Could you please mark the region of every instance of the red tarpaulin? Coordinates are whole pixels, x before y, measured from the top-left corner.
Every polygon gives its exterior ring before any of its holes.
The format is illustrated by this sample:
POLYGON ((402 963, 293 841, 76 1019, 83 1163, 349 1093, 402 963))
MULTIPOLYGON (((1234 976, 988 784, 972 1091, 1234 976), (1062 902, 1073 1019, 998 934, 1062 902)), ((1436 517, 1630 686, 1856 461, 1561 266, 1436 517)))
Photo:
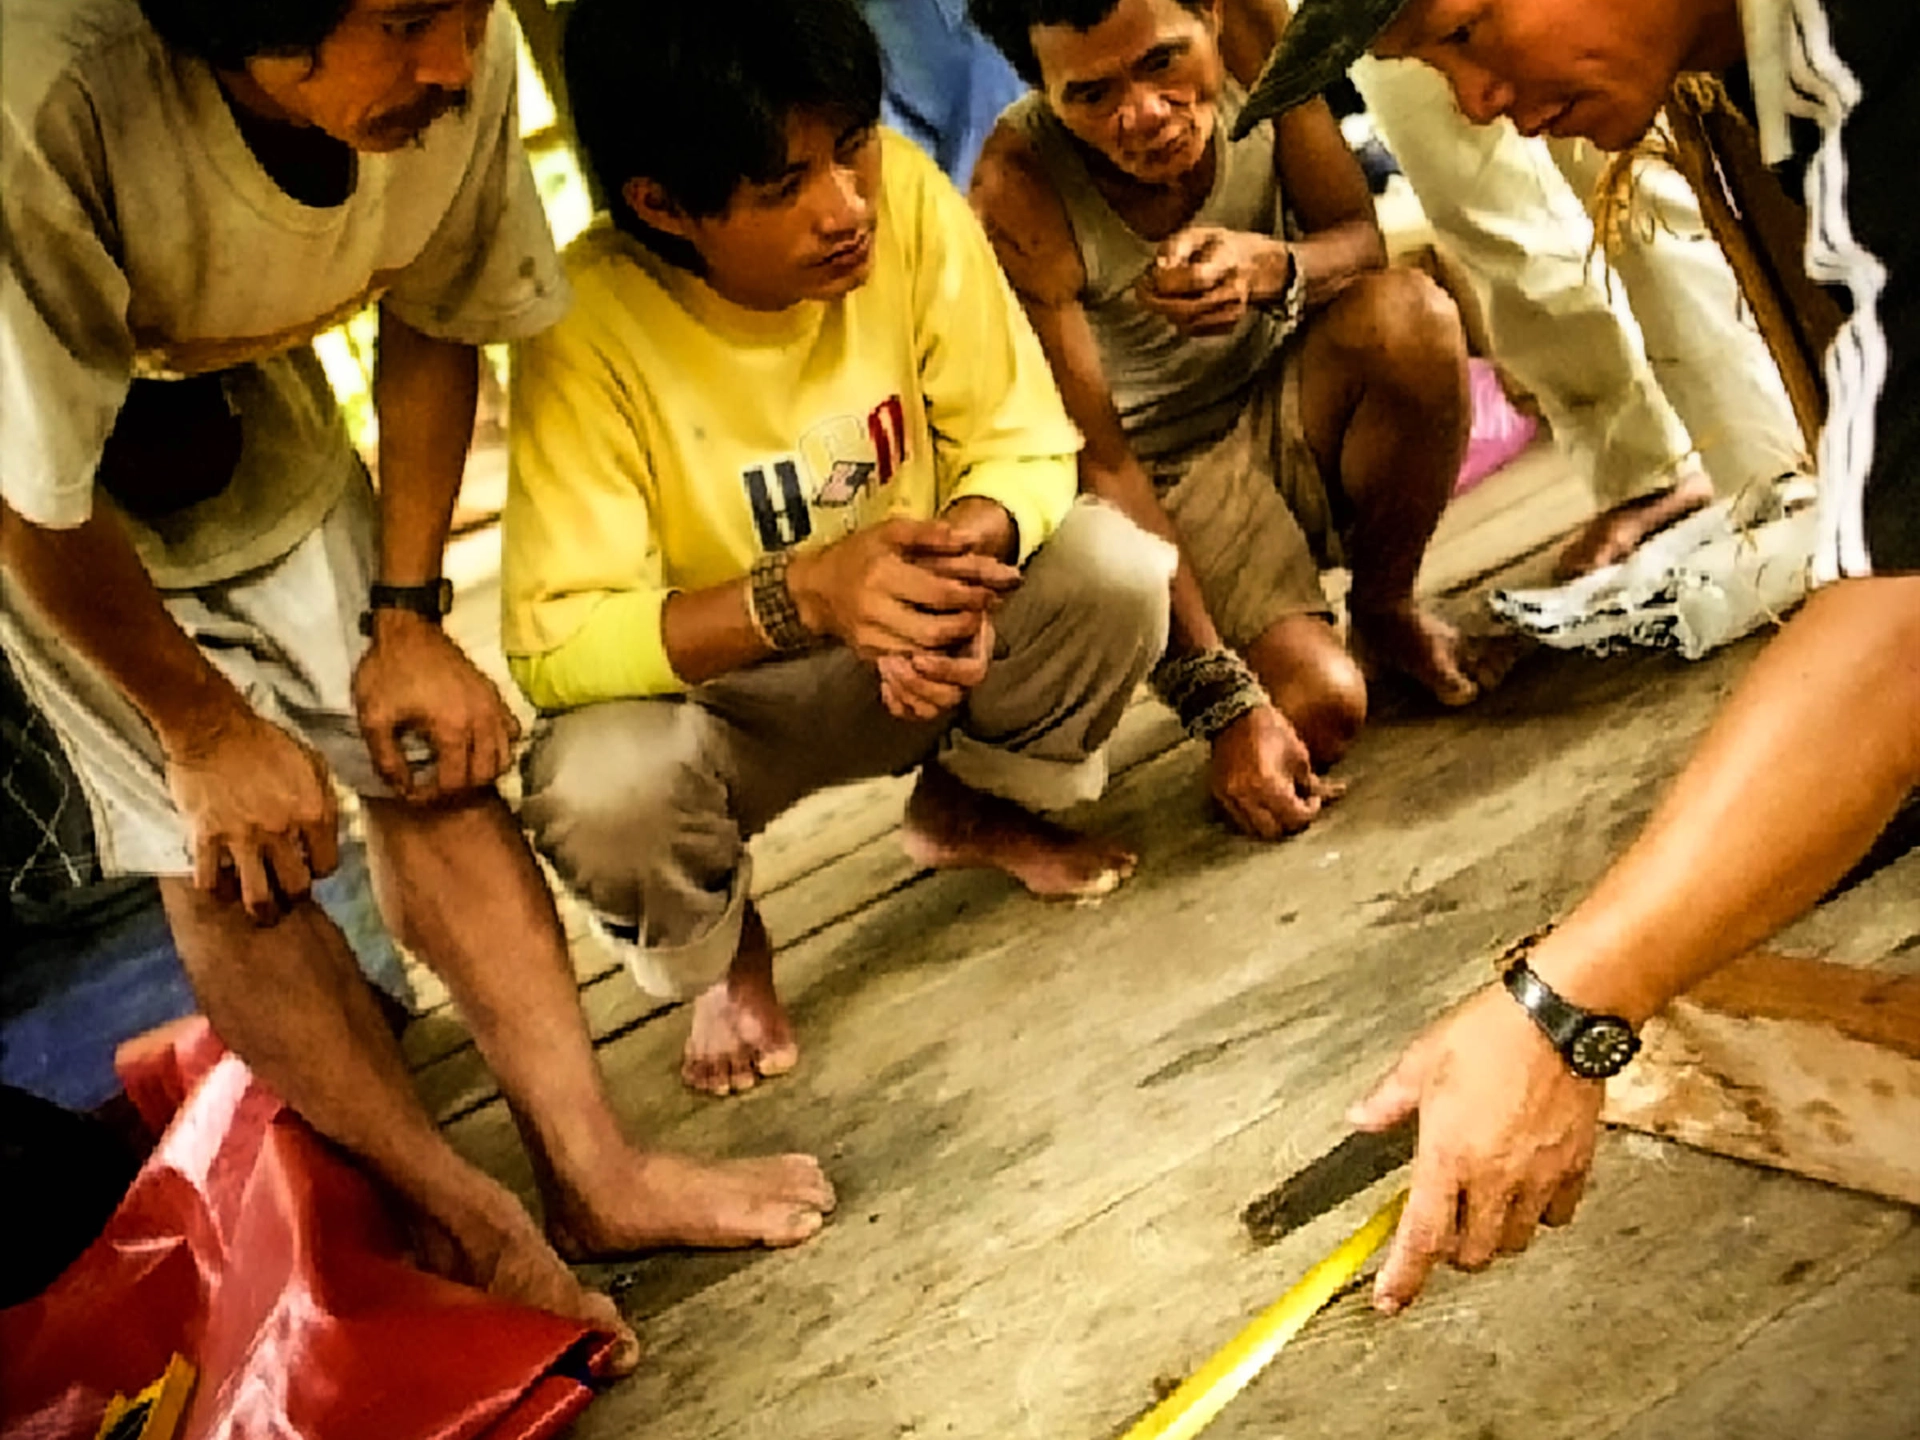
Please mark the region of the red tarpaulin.
POLYGON ((179 1433, 181 1440, 293 1440, 529 1440, 561 1431, 592 1398, 586 1381, 612 1344, 575 1321, 508 1303, 413 1267, 388 1202, 372 1182, 295 1116, 196 1017, 126 1048, 119 1063, 129 1094, 161 1140, 99 1238, 41 1297, 0 1313, 0 1436, 92 1438, 115 1392, 131 1396, 157 1379, 177 1352, 200 1374, 179 1433))

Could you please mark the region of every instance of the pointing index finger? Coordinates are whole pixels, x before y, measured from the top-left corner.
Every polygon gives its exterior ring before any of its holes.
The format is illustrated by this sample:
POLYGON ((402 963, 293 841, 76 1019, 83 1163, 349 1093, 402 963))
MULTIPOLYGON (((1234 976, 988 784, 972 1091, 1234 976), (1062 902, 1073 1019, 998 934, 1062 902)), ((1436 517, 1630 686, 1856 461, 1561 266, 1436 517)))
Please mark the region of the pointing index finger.
POLYGON ((1379 1270, 1374 1289, 1374 1306, 1386 1314, 1396 1314, 1418 1297, 1436 1263, 1453 1252, 1457 1227, 1459 1191, 1452 1174, 1430 1159, 1423 1143, 1415 1159, 1409 1200, 1395 1233, 1387 1259, 1379 1270))

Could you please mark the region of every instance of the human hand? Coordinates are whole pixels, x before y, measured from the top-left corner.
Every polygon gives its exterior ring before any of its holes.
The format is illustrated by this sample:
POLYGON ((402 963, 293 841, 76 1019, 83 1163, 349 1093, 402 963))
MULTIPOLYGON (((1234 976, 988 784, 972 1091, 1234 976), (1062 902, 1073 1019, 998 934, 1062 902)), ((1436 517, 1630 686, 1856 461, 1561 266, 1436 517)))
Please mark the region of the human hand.
POLYGON ((1017 527, 1009 511, 998 502, 983 496, 969 495, 956 500, 945 509, 940 518, 955 538, 974 554, 988 557, 1010 564, 1017 552, 1018 537, 1017 527))
POLYGON ((1374 1287, 1374 1306, 1393 1314, 1417 1298, 1436 1262, 1446 1260, 1462 1270, 1480 1270, 1497 1255, 1525 1250, 1538 1224, 1559 1225, 1570 1221, 1584 1190, 1596 1143, 1605 1083, 1578 1079, 1519 1005, 1496 984, 1475 996, 1418 1036, 1383 1083, 1349 1112, 1348 1120, 1362 1131, 1384 1131, 1418 1111, 1418 1145, 1413 1164, 1410 1197, 1374 1287))
POLYGON ((977 552, 947 523, 896 518, 859 531, 830 546, 794 555, 787 572, 788 587, 807 630, 836 637, 862 656, 929 654, 961 648, 973 641, 988 611, 1020 581, 1018 569, 977 552))
POLYGON ((1344 793, 1344 785, 1315 774, 1307 747, 1284 716, 1271 705, 1263 705, 1237 718, 1213 739, 1209 778, 1213 795, 1239 830, 1262 839, 1277 839, 1306 828, 1326 804, 1344 793))
POLYGON ((376 770, 398 796, 422 804, 493 782, 509 764, 521 728, 497 690, 437 624, 409 611, 385 608, 375 611, 372 643, 354 672, 353 693, 361 728, 376 770), (406 735, 427 741, 432 762, 411 767, 403 743, 406 735))
POLYGON ((969 691, 985 679, 992 657, 994 633, 990 615, 982 614, 979 628, 965 647, 953 653, 922 653, 881 656, 876 662, 881 684, 881 697, 889 713, 902 720, 927 722, 961 705, 969 691))
POLYGON ((1287 245, 1270 237, 1202 225, 1181 231, 1163 241, 1137 288, 1141 302, 1190 335, 1220 335, 1234 330, 1259 300, 1280 296, 1291 276, 1293 257, 1287 245))
POLYGON ((336 805, 324 762, 314 750, 242 704, 237 704, 221 719, 168 746, 165 776, 175 806, 188 827, 193 856, 193 882, 197 889, 230 900, 238 898, 256 924, 270 925, 310 891, 314 879, 332 873, 338 862, 336 805))

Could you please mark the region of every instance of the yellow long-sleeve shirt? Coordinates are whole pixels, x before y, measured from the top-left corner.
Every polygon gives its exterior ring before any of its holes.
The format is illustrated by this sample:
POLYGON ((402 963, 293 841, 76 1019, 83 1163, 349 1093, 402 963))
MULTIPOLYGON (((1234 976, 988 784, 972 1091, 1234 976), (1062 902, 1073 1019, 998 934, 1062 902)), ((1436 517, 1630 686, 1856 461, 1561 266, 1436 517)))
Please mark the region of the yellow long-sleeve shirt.
POLYGON ((1079 436, 1067 419, 1042 352, 973 215, 945 177, 908 142, 884 132, 874 265, 868 282, 836 303, 807 302, 773 314, 740 308, 604 222, 578 239, 565 256, 576 303, 561 323, 517 348, 513 369, 510 484, 503 522, 504 645, 517 683, 542 710, 684 690, 664 650, 661 617, 668 594, 737 580, 766 549, 824 544, 891 516, 931 517, 960 496, 981 495, 1003 504, 1017 524, 1022 561, 1051 534, 1074 500, 1079 436))

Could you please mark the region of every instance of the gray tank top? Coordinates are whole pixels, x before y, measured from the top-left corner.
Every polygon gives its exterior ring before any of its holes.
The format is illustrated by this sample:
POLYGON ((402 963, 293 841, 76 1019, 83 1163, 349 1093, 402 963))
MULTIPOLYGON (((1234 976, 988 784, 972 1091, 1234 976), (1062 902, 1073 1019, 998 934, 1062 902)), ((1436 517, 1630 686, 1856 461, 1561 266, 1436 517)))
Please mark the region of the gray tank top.
MULTIPOLYGON (((1087 277, 1081 298, 1099 347, 1103 369, 1130 444, 1142 460, 1164 457, 1216 438, 1232 428, 1244 405, 1248 387, 1282 342, 1273 318, 1261 311, 1249 315, 1230 335, 1189 337, 1139 302, 1133 287, 1152 262, 1157 246, 1130 227, 1099 192, 1077 145, 1037 93, 1030 93, 1007 110, 1004 119, 1029 139, 1065 205, 1087 277)), ((1276 236, 1283 216, 1270 124, 1259 125, 1239 143, 1228 138, 1245 93, 1228 81, 1217 104, 1215 142, 1219 156, 1211 191, 1189 223, 1276 236)))

